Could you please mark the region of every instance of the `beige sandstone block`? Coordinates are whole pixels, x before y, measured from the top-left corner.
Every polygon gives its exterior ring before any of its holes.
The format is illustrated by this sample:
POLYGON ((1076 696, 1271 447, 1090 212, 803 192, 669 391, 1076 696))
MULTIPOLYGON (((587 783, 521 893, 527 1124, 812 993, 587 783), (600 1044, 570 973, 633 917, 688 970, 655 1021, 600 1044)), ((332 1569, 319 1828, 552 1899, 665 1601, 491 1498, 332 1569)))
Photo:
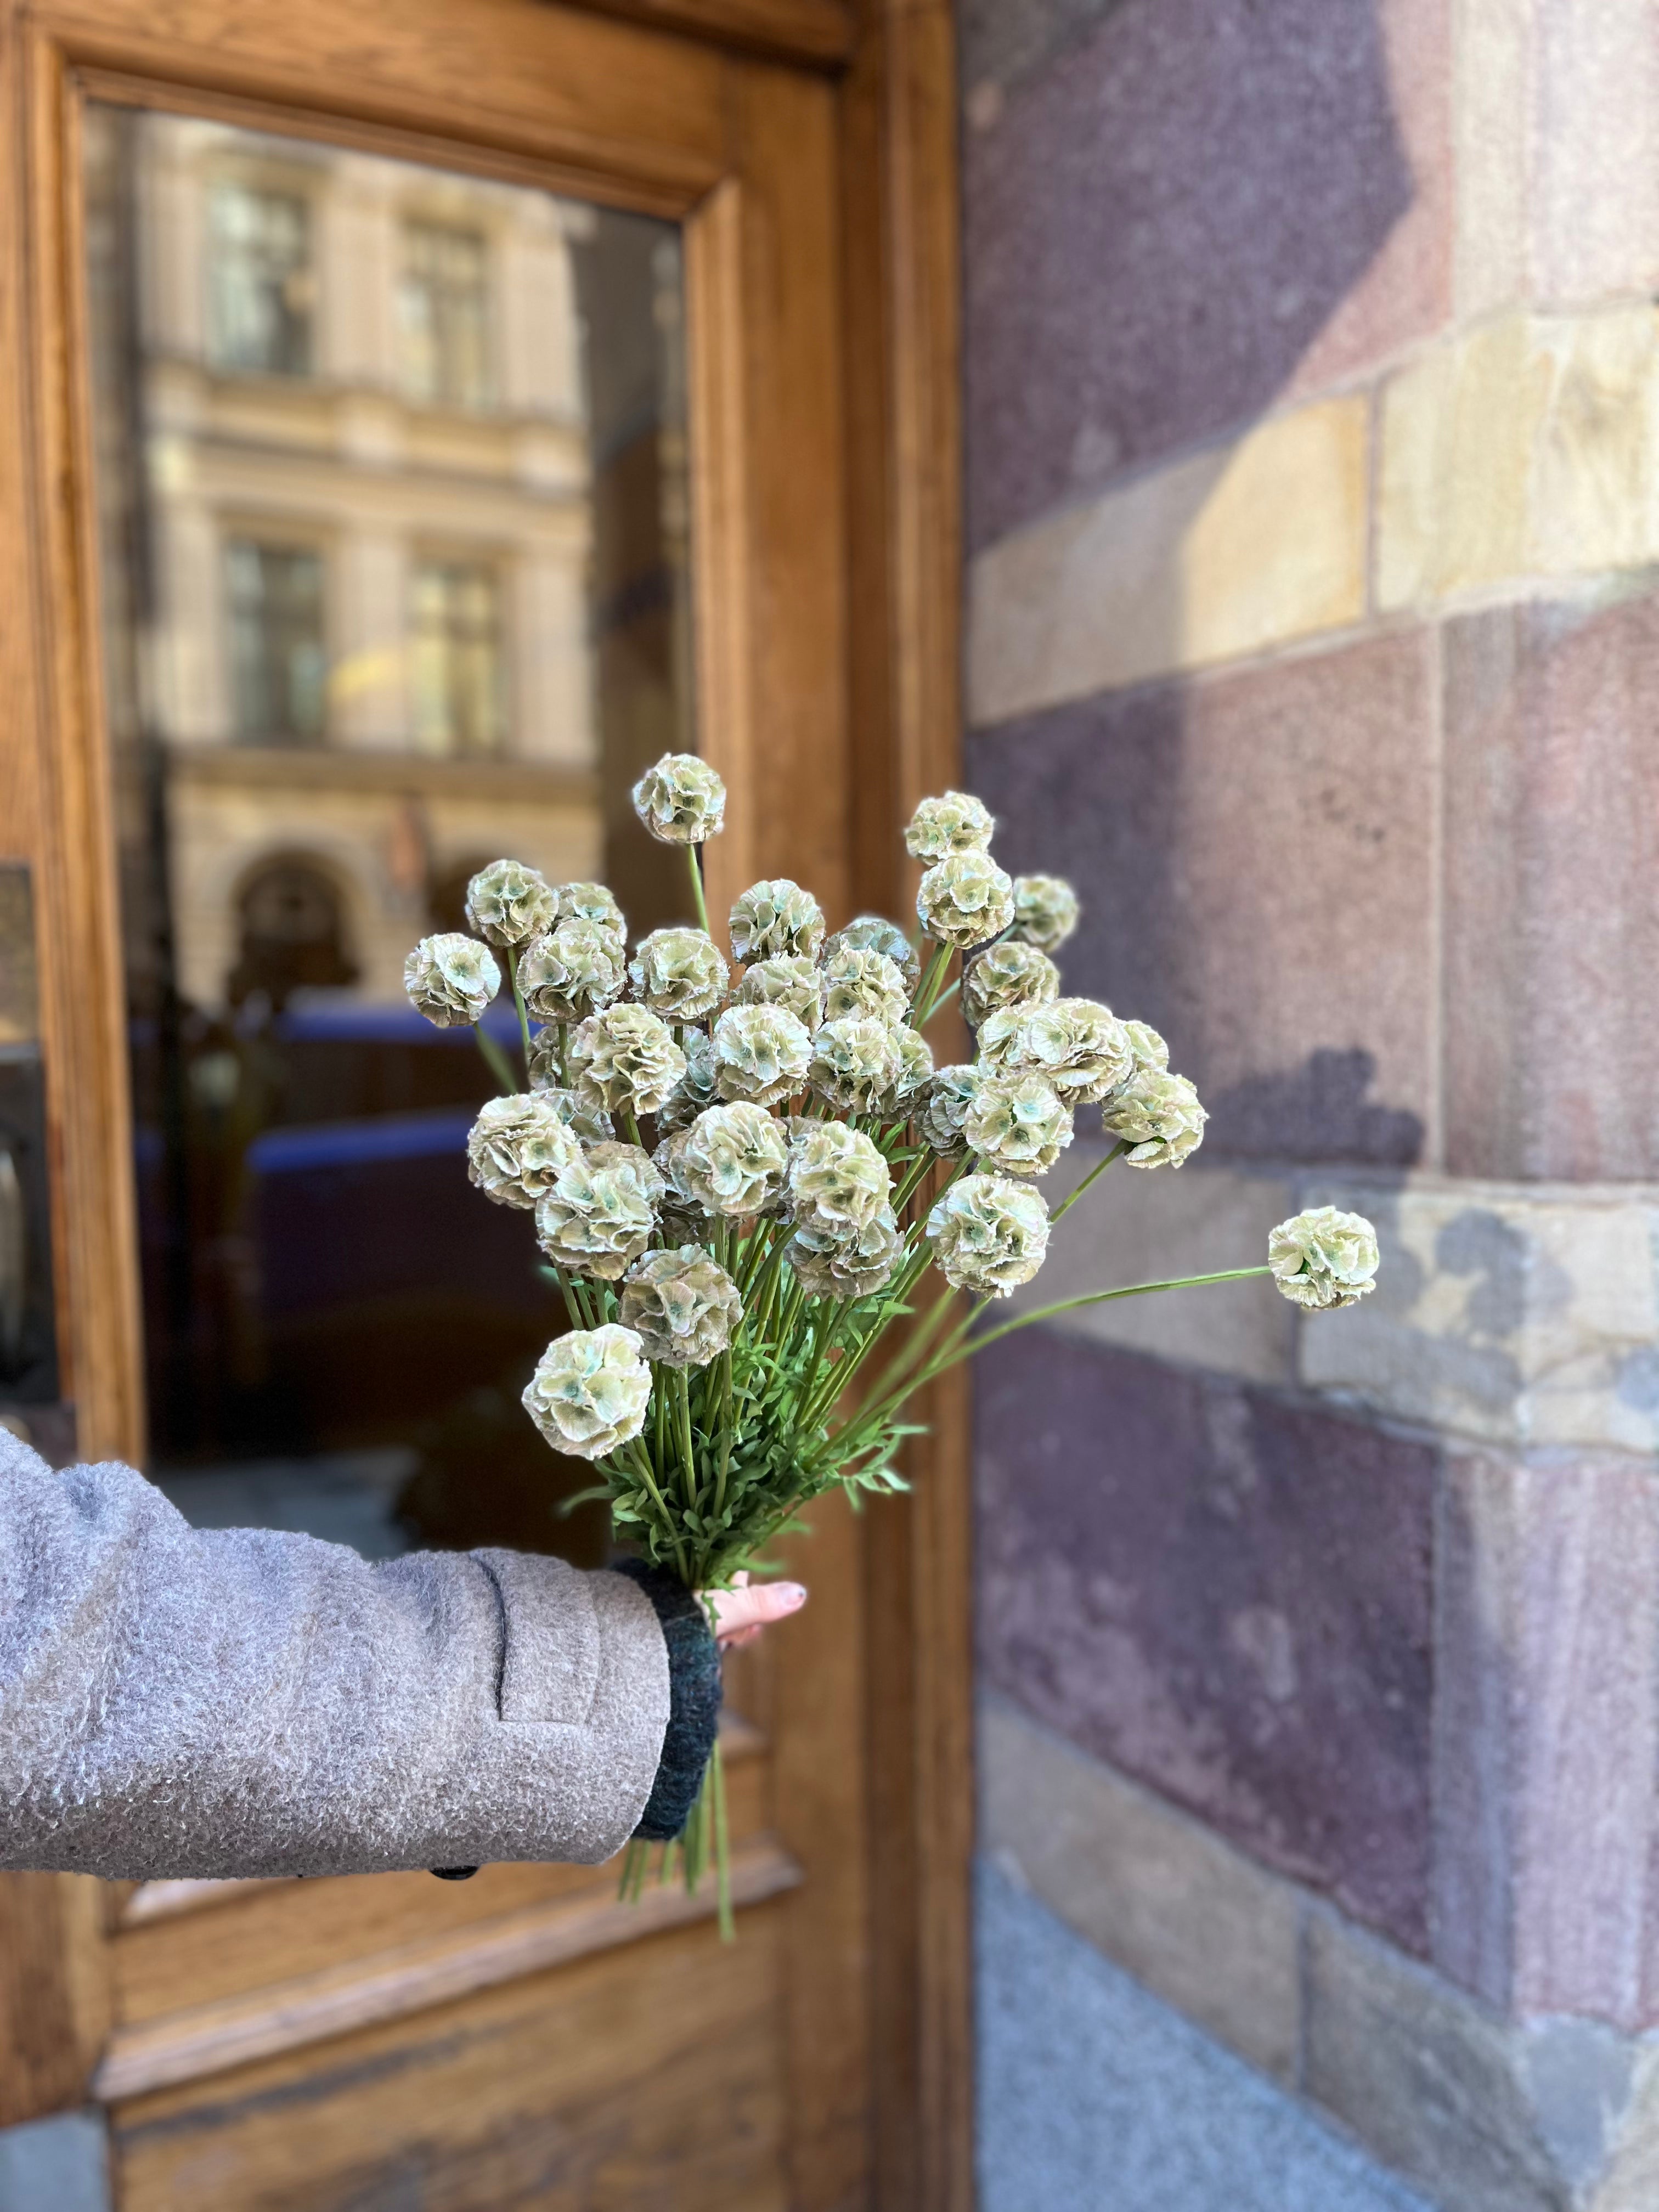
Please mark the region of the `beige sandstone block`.
POLYGON ((1644 303, 1571 317, 1507 316, 1434 348, 1389 380, 1382 401, 1378 479, 1376 600, 1388 611, 1540 576, 1595 575, 1659 558, 1659 313, 1644 303))
POLYGON ((1368 411, 1363 396, 1321 402, 1263 422, 1227 447, 1167 465, 1087 505, 1039 521, 981 553, 970 571, 969 659, 971 719, 981 726, 1170 672, 1214 664, 1352 623, 1364 613, 1368 411))

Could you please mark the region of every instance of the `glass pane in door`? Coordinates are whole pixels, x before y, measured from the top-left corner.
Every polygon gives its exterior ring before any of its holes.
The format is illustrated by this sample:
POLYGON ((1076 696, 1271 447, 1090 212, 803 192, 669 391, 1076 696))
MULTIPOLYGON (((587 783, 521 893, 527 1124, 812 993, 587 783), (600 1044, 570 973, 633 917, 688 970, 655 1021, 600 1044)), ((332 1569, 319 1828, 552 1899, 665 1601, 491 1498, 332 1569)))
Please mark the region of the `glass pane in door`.
MULTIPOLYGON (((634 824, 626 792, 646 761, 693 745, 679 235, 674 226, 509 186, 186 117, 94 106, 87 130, 88 266, 109 727, 118 829, 143 1255, 151 1471, 194 1520, 302 1528, 381 1556, 414 1543, 503 1542, 597 1558, 604 1521, 554 1511, 589 1472, 549 1453, 517 1402, 533 1359, 562 1322, 524 1214, 492 1206, 466 1182, 464 1138, 492 1083, 470 1031, 434 1030, 404 1000, 404 955, 428 930, 459 928, 467 877, 497 855, 521 857, 556 881, 604 877, 619 891, 635 933, 685 915, 681 867, 634 824)), ((490 1018, 505 1046, 517 1043, 510 1006, 490 1018)))

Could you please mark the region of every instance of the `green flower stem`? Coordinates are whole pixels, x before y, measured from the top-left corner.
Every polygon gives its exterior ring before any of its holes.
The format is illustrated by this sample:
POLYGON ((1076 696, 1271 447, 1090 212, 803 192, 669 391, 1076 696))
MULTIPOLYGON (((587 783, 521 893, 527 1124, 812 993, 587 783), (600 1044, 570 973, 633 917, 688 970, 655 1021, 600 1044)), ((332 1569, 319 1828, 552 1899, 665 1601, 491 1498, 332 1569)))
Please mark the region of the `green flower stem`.
POLYGON ((481 1025, 474 1025, 473 1034, 478 1048, 504 1093, 510 1095, 519 1094, 521 1087, 508 1058, 494 1039, 488 1036, 481 1025))
POLYGON ((679 1420, 679 1439, 685 1474, 686 1504, 696 1510, 698 1494, 698 1481, 690 1413, 689 1377, 684 1369, 677 1371, 677 1407, 679 1420))
POLYGON ((1078 1201, 1113 1163, 1130 1148, 1127 1140, 1120 1140, 1091 1171, 1054 1212, 1049 1222, 1051 1230, 1078 1201))
POLYGON ((509 960, 509 973, 526 1062, 527 1080, 531 1043, 531 1030, 526 1002, 519 979, 517 960, 509 960))
POLYGON ((711 934, 707 906, 698 846, 689 842, 684 848, 690 878, 693 895, 699 925, 705 933, 711 934))
POLYGON ((684 1547, 678 1534, 673 1533, 674 1527, 647 1455, 635 1437, 628 1447, 629 1454, 641 1478, 656 1509, 660 1528, 670 1534, 678 1572, 683 1582, 690 1588, 691 1577, 684 1547))
POLYGON ((1271 1274, 1271 1268, 1263 1265, 1096 1291, 1066 1299, 1034 1310, 1001 1325, 947 1354, 942 1352, 918 1381, 927 1381, 964 1356, 975 1355, 1006 1336, 1061 1313, 1103 1302, 1186 1288, 1244 1279, 1271 1274))
POLYGON ((951 958, 952 947, 940 943, 932 956, 920 983, 911 1017, 911 1025, 919 1030, 924 1027, 934 1010, 934 997, 951 958))
POLYGON ((580 1328, 584 1324, 583 1318, 573 1292, 573 1286, 562 1270, 556 1268, 551 1269, 563 1298, 568 1317, 574 1328, 580 1328))

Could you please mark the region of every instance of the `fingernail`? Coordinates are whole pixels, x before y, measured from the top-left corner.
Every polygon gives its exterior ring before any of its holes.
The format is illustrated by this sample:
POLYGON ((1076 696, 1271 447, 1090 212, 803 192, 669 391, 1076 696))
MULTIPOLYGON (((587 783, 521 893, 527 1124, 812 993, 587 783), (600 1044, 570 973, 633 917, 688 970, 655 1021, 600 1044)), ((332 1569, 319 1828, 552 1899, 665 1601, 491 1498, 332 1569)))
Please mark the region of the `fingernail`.
POLYGON ((790 1583, 778 1585, 779 1594, 791 1607, 798 1607, 805 1601, 807 1594, 805 1586, 790 1583))

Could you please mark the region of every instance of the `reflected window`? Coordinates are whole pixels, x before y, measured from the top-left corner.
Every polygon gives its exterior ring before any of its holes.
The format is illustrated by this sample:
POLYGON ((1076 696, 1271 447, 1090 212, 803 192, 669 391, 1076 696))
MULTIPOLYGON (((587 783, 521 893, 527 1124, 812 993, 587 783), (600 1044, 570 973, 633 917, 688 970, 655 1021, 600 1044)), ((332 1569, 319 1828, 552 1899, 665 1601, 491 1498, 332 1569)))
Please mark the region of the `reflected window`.
POLYGON ((489 399, 488 245, 482 233, 440 223, 411 220, 403 226, 403 264, 399 302, 404 386, 411 397, 426 404, 465 409, 483 408, 489 399))
POLYGON ((420 751, 438 756, 489 756, 503 750, 506 732, 505 688, 497 575, 488 564, 425 559, 417 564, 414 578, 411 668, 416 742, 420 751))
POLYGON ((211 190, 210 278, 212 356, 217 368, 246 373, 306 377, 313 365, 311 231, 309 203, 301 194, 223 181, 211 190))
POLYGON ((234 538, 225 550, 234 726, 236 739, 244 744, 301 745, 321 743, 325 734, 327 658, 325 632, 325 563, 314 549, 234 538))
POLYGON ((258 993, 273 1012, 281 1014, 295 992, 304 988, 339 988, 356 981, 359 969, 347 957, 341 895, 324 867, 304 858, 283 858, 262 866, 245 885, 239 902, 239 958, 226 987, 230 1006, 240 1007, 258 993))

